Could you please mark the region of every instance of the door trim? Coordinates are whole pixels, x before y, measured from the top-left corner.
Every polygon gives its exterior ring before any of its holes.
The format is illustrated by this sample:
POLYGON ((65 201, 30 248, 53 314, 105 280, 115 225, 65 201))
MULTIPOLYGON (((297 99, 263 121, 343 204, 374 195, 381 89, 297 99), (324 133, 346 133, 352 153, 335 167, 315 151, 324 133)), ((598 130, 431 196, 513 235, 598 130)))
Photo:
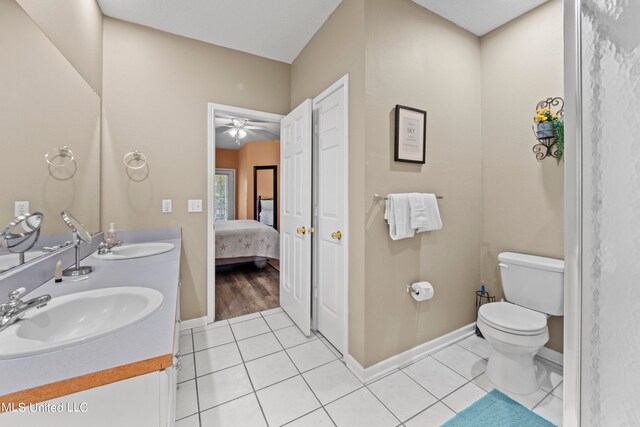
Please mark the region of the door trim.
MULTIPOLYGON (((344 181, 345 188, 343 204, 345 211, 344 229, 342 241, 344 248, 344 308, 344 317, 343 321, 344 335, 343 347, 344 351, 343 357, 349 356, 349 242, 350 238, 349 225, 349 150, 349 74, 347 73, 342 77, 313 99, 314 120, 313 125, 313 143, 314 163, 312 181, 312 186, 317 196, 316 188, 318 180, 316 163, 318 155, 315 155, 317 146, 316 131, 316 108, 317 104, 343 86, 344 106, 344 137, 343 154, 345 161, 344 181)), ((318 302, 317 291, 318 286, 316 272, 317 264, 315 255, 312 255, 312 329, 317 330, 317 306, 318 302)), ((314 238, 313 247, 314 254, 317 254, 317 239, 314 238)), ((313 212, 313 218, 314 226, 317 225, 317 217, 316 212, 313 212)))
POLYGON ((214 213, 215 211, 214 200, 211 196, 213 192, 213 183, 215 172, 215 122, 214 120, 216 112, 231 114, 241 115, 249 118, 280 122, 283 117, 283 115, 242 108, 226 105, 213 103, 208 103, 207 107, 208 111, 207 125, 208 133, 207 156, 208 164, 206 205, 207 203, 207 316, 206 314, 207 323, 212 323, 215 318, 215 252, 214 213))
POLYGON ((582 47, 581 36, 582 17, 581 2, 577 0, 563 0, 564 26, 564 65, 566 113, 565 120, 566 141, 564 178, 565 182, 564 203, 564 250, 565 260, 564 283, 565 302, 564 307, 564 375, 563 424, 568 427, 578 427, 581 423, 581 393, 582 285, 583 211, 582 193, 583 189, 582 152, 582 47))

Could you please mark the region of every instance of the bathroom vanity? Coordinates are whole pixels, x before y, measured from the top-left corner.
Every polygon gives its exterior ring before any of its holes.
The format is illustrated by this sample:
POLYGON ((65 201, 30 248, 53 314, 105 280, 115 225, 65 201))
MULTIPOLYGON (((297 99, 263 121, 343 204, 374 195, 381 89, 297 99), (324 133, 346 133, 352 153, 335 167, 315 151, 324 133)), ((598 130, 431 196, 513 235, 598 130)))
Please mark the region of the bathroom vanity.
MULTIPOLYGON (((61 284, 52 279, 23 296, 24 300, 47 294, 52 296, 50 309, 32 310, 24 317, 38 324, 38 331, 49 331, 41 337, 41 341, 67 340, 70 344, 42 351, 19 356, 0 353, 0 424, 20 427, 45 425, 71 427, 123 426, 152 427, 174 425, 180 315, 180 258, 181 238, 179 229, 119 233, 126 245, 145 243, 139 248, 162 247, 164 252, 149 256, 123 257, 104 257, 89 255, 82 264, 93 267, 93 272, 81 278, 66 276, 61 284), (149 310, 142 318, 127 318, 124 311, 149 310), (101 327, 112 328, 107 334, 95 337, 101 327), (58 323, 60 332, 58 337, 53 330, 58 323), (73 310, 65 309, 70 304, 77 304, 73 310), (126 303, 126 309, 114 310, 114 306, 122 307, 126 303), (57 298, 65 303, 55 305, 57 298), (152 242, 163 245, 145 245, 152 242), (116 288, 130 290, 125 293, 116 288), (105 315, 111 309, 114 313, 105 315), (95 307, 94 311, 85 307, 95 307)), ((3 340, 18 339, 21 333, 11 332, 11 328, 23 327, 24 335, 30 332, 25 327, 27 321, 21 320, 0 333, 0 347, 3 340)), ((129 251, 140 256, 140 251, 129 251)))

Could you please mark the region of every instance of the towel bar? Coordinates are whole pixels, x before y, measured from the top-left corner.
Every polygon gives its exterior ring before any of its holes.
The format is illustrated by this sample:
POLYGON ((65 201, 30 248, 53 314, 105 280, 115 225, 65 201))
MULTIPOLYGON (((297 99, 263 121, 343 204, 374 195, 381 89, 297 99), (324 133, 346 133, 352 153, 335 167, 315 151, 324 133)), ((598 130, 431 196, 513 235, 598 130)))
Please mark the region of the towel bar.
MULTIPOLYGON (((382 196, 376 193, 373 197, 375 201, 386 200, 389 198, 385 196, 382 196)), ((437 195, 436 194, 436 199, 443 199, 443 196, 437 195)))

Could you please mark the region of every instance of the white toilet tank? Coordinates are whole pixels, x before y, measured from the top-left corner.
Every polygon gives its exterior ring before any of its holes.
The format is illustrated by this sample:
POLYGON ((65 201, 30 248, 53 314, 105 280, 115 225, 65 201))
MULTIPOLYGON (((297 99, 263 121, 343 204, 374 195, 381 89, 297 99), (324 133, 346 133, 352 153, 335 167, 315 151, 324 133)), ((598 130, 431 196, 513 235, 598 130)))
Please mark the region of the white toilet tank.
POLYGON ((511 303, 554 316, 562 316, 564 312, 564 261, 560 260, 524 254, 509 252, 499 253, 498 258, 503 288, 506 300, 511 303))

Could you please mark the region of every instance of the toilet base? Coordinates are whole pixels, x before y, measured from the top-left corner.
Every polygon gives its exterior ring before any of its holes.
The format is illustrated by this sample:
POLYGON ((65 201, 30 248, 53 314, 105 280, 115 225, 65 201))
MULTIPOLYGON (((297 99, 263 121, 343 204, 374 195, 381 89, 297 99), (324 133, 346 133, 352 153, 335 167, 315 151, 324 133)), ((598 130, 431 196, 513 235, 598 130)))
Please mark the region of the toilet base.
POLYGON ((519 394, 529 394, 534 392, 540 387, 540 381, 534 361, 534 357, 538 351, 530 353, 508 353, 492 348, 486 371, 488 378, 498 387, 507 391, 519 394))

